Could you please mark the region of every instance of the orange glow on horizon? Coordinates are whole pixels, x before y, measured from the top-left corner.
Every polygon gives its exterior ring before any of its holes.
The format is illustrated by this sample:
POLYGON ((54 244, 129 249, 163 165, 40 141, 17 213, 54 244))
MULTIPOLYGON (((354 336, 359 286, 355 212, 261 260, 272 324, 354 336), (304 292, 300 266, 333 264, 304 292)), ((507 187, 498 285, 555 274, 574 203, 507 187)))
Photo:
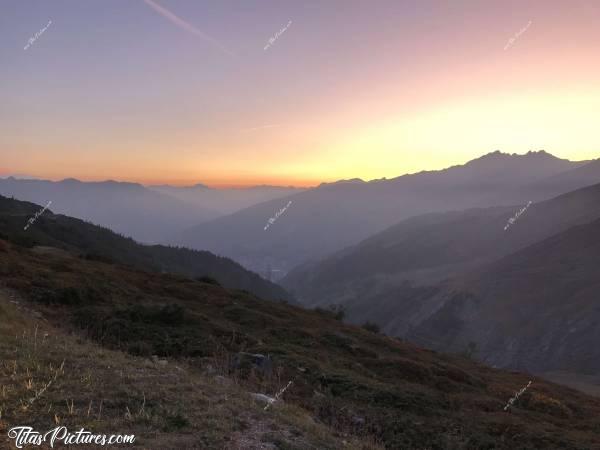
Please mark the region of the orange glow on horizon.
POLYGON ((600 7, 551 1, 542 8, 537 2, 522 2, 517 12, 500 5, 473 6, 472 2, 441 3, 435 8, 406 6, 394 1, 374 12, 366 5, 347 8, 348 27, 336 29, 337 40, 324 40, 332 30, 324 26, 314 32, 292 27, 277 45, 277 52, 245 47, 250 27, 226 43, 241 58, 234 62, 211 44, 209 36, 162 9, 163 18, 147 7, 149 19, 163 25, 160 36, 150 27, 145 38, 165 47, 146 46, 142 38, 126 51, 107 44, 103 54, 107 61, 125 62, 138 57, 139 66, 123 64, 123 74, 108 64, 92 74, 85 59, 72 58, 66 48, 59 65, 50 56, 44 62, 50 76, 47 83, 29 83, 21 90, 19 76, 6 88, 15 111, 0 116, 7 131, 2 136, 0 164, 15 173, 55 180, 74 178, 84 181, 122 180, 146 185, 167 184, 178 186, 243 187, 262 185, 309 187, 344 179, 374 180, 460 165, 493 151, 522 154, 542 149, 559 158, 578 161, 600 158, 600 136, 597 132, 597 113, 600 109, 600 59, 595 57, 600 39, 595 13, 600 7), (189 40, 190 34, 209 47, 204 60, 187 57, 197 40, 189 40), (405 23, 402 28, 387 18, 386 7, 405 23), (95 77, 93 84, 84 83, 75 75, 88 72, 95 77), (294 33, 295 45, 283 45, 294 33), (506 43, 518 33, 518 38, 507 48, 506 43))

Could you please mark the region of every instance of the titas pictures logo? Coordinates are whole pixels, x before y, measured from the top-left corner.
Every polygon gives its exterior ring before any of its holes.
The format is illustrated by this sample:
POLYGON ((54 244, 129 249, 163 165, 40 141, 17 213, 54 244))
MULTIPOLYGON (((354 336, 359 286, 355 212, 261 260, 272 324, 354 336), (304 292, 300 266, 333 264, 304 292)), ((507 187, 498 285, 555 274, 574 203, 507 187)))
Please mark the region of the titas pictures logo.
POLYGON ((118 444, 133 444, 135 441, 135 435, 115 435, 95 434, 82 428, 78 431, 73 433, 69 432, 65 426, 60 426, 50 430, 43 434, 28 426, 18 426, 10 429, 8 435, 9 439, 14 440, 16 448, 20 449, 30 445, 37 446, 44 444, 49 444, 50 448, 55 448, 57 444, 70 445, 98 445, 102 446, 118 444))

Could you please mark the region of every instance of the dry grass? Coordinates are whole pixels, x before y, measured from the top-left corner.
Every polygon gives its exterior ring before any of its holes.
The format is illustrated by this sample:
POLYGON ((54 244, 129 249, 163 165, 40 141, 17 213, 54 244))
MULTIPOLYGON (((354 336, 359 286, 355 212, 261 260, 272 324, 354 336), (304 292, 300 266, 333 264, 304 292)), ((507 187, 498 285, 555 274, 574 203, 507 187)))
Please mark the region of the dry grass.
POLYGON ((98 433, 136 435, 136 446, 144 448, 215 448, 240 449, 263 448, 341 448, 358 449, 377 448, 348 437, 335 436, 332 430, 311 421, 306 411, 296 408, 273 408, 274 414, 266 413, 259 404, 255 404, 245 390, 233 380, 203 375, 183 362, 169 362, 165 365, 102 348, 73 336, 68 336, 49 325, 39 322, 28 324, 18 306, 8 303, 6 295, 0 294, 0 433, 6 437, 7 430, 14 426, 28 425, 39 431, 46 431, 58 425, 65 425, 71 430, 82 428, 98 433))

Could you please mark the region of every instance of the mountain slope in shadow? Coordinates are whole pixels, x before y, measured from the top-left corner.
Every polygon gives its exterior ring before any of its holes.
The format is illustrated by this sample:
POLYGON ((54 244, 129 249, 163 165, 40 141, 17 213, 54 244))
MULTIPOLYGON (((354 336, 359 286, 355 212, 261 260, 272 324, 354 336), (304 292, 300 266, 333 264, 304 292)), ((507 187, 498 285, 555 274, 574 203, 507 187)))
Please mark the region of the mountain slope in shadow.
POLYGON ((360 307, 355 316, 369 318, 368 307, 374 297, 386 296, 386 289, 394 289, 409 282, 418 285, 431 285, 451 276, 455 276, 565 230, 573 226, 590 222, 600 217, 600 183, 528 206, 514 223, 505 230, 509 219, 527 205, 473 209, 413 217, 316 263, 308 263, 294 270, 282 280, 282 285, 295 294, 300 302, 308 305, 351 302, 355 308, 360 307))
POLYGON ((446 350, 463 347, 469 342, 475 342, 481 359, 488 363, 504 367, 515 367, 536 372, 564 370, 577 373, 592 374, 600 372, 600 348, 596 345, 600 338, 600 305, 597 300, 600 287, 600 219, 590 223, 577 226, 516 252, 448 284, 442 293, 437 293, 438 298, 444 297, 438 310, 408 332, 406 336, 417 342, 428 342, 429 346, 446 350))

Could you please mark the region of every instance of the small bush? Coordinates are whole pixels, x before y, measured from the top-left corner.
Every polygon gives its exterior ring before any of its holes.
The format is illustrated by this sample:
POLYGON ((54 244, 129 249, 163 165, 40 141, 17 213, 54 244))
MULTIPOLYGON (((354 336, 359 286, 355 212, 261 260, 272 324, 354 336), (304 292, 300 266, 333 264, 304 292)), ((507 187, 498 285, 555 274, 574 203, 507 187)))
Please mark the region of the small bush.
POLYGON ((468 359, 475 359, 476 355, 478 351, 478 347, 476 343, 472 341, 470 341, 465 349, 461 354, 463 356, 468 359))
POLYGON ((340 304, 334 304, 329 306, 329 310, 331 311, 334 316, 335 319, 342 322, 346 315, 346 307, 340 304))
POLYGON ((334 319, 342 322, 346 315, 346 310, 345 306, 338 304, 333 304, 325 308, 318 307, 314 308, 314 311, 322 315, 334 318, 334 319))
POLYGON ((80 293, 77 289, 71 287, 69 288, 60 289, 56 294, 56 299, 57 303, 68 305, 78 305, 82 303, 83 299, 80 293))
POLYGON ((522 397, 519 398, 520 406, 531 410, 549 414, 554 416, 566 418, 571 417, 573 413, 565 404, 560 401, 542 393, 537 393, 525 392, 522 397))
POLYGON ((93 253, 88 253, 83 256, 83 258, 87 260, 92 261, 100 262, 108 264, 115 264, 115 261, 111 258, 110 257, 95 253, 91 252, 93 253))
POLYGON ((165 424, 162 431, 169 432, 179 430, 188 426, 190 423, 188 419, 180 413, 177 413, 173 415, 168 415, 165 419, 165 424))
POLYGON ((368 331, 374 333, 379 333, 380 331, 380 326, 375 323, 368 321, 366 321, 361 327, 368 331))
POLYGON ((24 233, 20 233, 18 234, 12 238, 12 242, 17 245, 27 248, 31 248, 37 245, 38 245, 38 241, 32 237, 24 233))
POLYGON ((201 282, 218 286, 222 286, 221 285, 215 278, 208 276, 200 276, 202 277, 197 277, 196 280, 201 282))
POLYGON ((182 306, 175 304, 170 304, 163 307, 160 311, 158 315, 158 319, 163 323, 169 325, 179 325, 183 323, 185 314, 184 309, 182 306))
POLYGON ((130 353, 134 355, 139 356, 149 357, 153 352, 154 348, 149 343, 142 341, 138 341, 128 345, 127 350, 130 353))
POLYGON ((58 304, 75 306, 83 304, 85 299, 84 298, 78 289, 71 287, 54 290, 43 288, 37 288, 32 293, 32 298, 33 300, 47 305, 58 304))

